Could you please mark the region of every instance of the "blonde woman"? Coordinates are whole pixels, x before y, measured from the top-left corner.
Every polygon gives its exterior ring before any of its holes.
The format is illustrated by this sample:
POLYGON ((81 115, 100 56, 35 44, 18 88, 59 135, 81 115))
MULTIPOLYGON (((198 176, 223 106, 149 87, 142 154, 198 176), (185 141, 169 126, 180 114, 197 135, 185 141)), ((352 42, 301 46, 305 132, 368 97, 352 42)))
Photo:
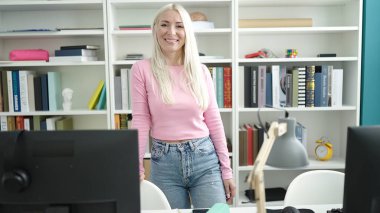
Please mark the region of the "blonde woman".
POLYGON ((197 46, 189 14, 183 7, 177 4, 168 4, 159 10, 152 26, 154 47, 152 58, 139 61, 132 66, 131 92, 133 113, 132 128, 138 129, 139 137, 140 179, 144 180, 143 158, 150 133, 153 140, 151 154, 151 181, 157 185, 164 193, 168 199, 172 208, 190 209, 192 203, 194 208, 208 208, 217 203, 230 203, 235 195, 235 187, 232 175, 226 142, 224 129, 216 101, 213 84, 208 68, 200 63, 197 46))

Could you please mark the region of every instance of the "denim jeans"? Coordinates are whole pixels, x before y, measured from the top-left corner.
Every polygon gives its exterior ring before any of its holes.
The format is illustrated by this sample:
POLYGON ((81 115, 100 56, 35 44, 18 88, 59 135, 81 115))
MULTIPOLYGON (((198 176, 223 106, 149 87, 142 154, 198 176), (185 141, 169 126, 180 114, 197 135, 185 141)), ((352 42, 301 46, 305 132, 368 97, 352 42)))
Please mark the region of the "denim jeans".
POLYGON ((166 143, 157 139, 153 139, 151 154, 151 181, 161 189, 167 197, 172 208, 186 209, 191 208, 191 203, 193 208, 209 208, 216 203, 226 203, 226 199, 223 182, 221 177, 220 164, 212 142, 209 136, 203 138, 195 139, 176 144, 166 143))

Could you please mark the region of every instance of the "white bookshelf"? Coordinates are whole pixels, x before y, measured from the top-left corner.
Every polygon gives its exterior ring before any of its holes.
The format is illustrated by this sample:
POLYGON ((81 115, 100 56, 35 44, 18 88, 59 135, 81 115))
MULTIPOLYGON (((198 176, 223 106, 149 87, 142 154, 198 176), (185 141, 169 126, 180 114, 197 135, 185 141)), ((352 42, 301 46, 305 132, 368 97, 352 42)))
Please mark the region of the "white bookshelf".
POLYGON ((61 76, 62 89, 67 87, 74 90, 72 102, 72 110, 68 111, 61 111, 11 112, 0 112, 0 116, 50 116, 61 115, 73 117, 75 129, 106 129, 110 127, 109 114, 107 110, 88 110, 87 103, 99 81, 104 80, 108 88, 108 53, 106 11, 106 2, 102 0, 80 0, 76 1, 70 0, 54 1, 32 0, 26 1, 14 0, 10 1, 2 0, 0 3, 0 71, 15 70, 30 70, 34 71, 38 74, 49 72, 60 72, 61 76), (55 62, 33 61, 18 61, 10 62, 8 58, 9 52, 14 49, 44 49, 48 51, 50 56, 54 56, 54 52, 61 46, 76 45, 80 45, 85 44, 98 45, 100 48, 97 52, 98 61, 80 62, 55 62), (19 31, 28 29, 42 29, 51 31, 19 31), (75 29, 66 30, 70 27, 75 29))
MULTIPOLYGON (((234 31, 236 39, 235 44, 236 65, 235 70, 238 74, 235 81, 238 85, 234 99, 236 103, 234 118, 236 128, 245 123, 258 123, 258 112, 263 121, 272 121, 284 115, 283 111, 267 108, 258 110, 257 108, 244 108, 244 80, 243 65, 273 65, 296 66, 319 65, 332 65, 336 68, 342 68, 344 72, 343 99, 343 107, 326 107, 302 108, 286 107, 287 111, 307 128, 307 150, 311 164, 303 168, 291 169, 284 169, 265 166, 265 181, 266 187, 286 187, 295 176, 307 170, 321 169, 344 170, 346 145, 346 130, 348 126, 354 126, 359 124, 360 106, 360 84, 362 9, 362 0, 324 0, 320 1, 308 0, 292 0, 288 1, 274 0, 240 0, 235 2, 236 27, 239 19, 301 18, 312 18, 313 27, 255 28, 238 28, 234 31), (327 136, 334 145, 334 157, 329 161, 323 162, 315 160, 313 153, 315 146, 314 142, 322 136, 327 136), (265 58, 245 59, 244 55, 260 50, 262 48, 267 48, 280 58, 265 58), (293 48, 298 50, 298 58, 285 58, 285 50, 293 48), (336 53, 338 57, 317 58, 318 53, 336 53)), ((238 161, 234 160, 235 178, 237 182, 238 190, 236 201, 237 206, 253 205, 248 203, 244 193, 248 186, 243 179, 253 167, 249 166, 239 166, 238 161)), ((239 137, 235 133, 234 148, 234 156, 238 156, 239 137)))
MULTIPOLYGON (((239 152, 239 126, 245 123, 257 123, 257 115, 259 111, 263 121, 272 121, 283 115, 282 111, 271 109, 244 108, 244 77, 242 67, 246 65, 274 65, 299 66, 328 64, 344 70, 343 107, 287 108, 285 109, 308 129, 308 145, 307 150, 310 157, 310 165, 304 168, 292 169, 281 169, 265 166, 265 183, 267 187, 287 186, 295 176, 307 170, 322 169, 344 170, 344 163, 346 147, 346 130, 348 126, 359 125, 360 107, 361 45, 363 0, 184 0, 173 1, 181 4, 190 12, 199 11, 207 14, 209 20, 215 22, 215 29, 205 30, 195 30, 199 51, 208 55, 223 56, 221 59, 202 58, 201 62, 209 66, 232 66, 233 104, 232 109, 220 109, 227 137, 231 138, 233 146, 232 160, 233 170, 238 192, 233 205, 238 206, 253 205, 244 203, 247 199, 243 194, 248 185, 244 180, 252 166, 238 166, 239 152), (262 18, 313 18, 313 27, 255 28, 238 28, 238 19, 259 19, 262 18), (328 136, 334 147, 334 158, 326 162, 315 161, 313 155, 314 141, 322 136, 328 136), (266 58, 246 59, 243 55, 257 51, 263 48, 269 48, 280 58, 266 58), (292 48, 298 49, 298 58, 284 58, 285 50, 292 48), (337 57, 318 58, 318 53, 336 53, 337 57)), ((157 10, 164 5, 174 2, 170 0, 71 0, 52 1, 33 0, 0 0, 0 71, 23 68, 40 72, 55 71, 62 73, 62 87, 74 88, 73 110, 67 111, 19 113, 0 112, 0 115, 10 116, 25 115, 64 115, 73 116, 75 129, 87 129, 114 128, 114 114, 132 114, 131 109, 115 110, 113 77, 122 68, 129 68, 137 61, 133 60, 124 60, 125 55, 131 53, 142 53, 146 59, 151 56, 153 42, 151 30, 139 30, 127 31, 118 29, 118 25, 137 24, 151 25, 157 10), (8 62, 8 52, 13 49, 40 48, 47 49, 51 56, 61 45, 74 45, 82 43, 100 45, 98 62, 8 62), (87 110, 87 102, 100 79, 105 80, 107 89, 107 110, 93 111, 87 110), (69 28, 67 27, 88 28, 95 29, 42 32, 5 32, 2 30, 38 28, 69 28)))

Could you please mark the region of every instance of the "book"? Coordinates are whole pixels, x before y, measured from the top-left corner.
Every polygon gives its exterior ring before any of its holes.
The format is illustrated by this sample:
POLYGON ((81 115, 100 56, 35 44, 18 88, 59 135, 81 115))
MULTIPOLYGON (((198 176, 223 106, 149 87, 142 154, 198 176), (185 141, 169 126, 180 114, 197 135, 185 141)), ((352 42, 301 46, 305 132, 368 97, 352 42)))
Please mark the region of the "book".
POLYGON ((122 104, 122 108, 123 110, 127 110, 129 105, 129 83, 128 74, 130 71, 130 69, 128 68, 122 68, 120 69, 121 85, 121 92, 122 98, 121 100, 122 104))
POLYGON ((48 90, 49 110, 51 111, 55 111, 60 110, 63 108, 62 105, 62 97, 61 93, 62 89, 61 84, 61 73, 59 72, 49 72, 47 73, 48 77, 48 90))
POLYGON ((73 125, 73 121, 72 117, 66 117, 59 119, 55 121, 55 126, 56 130, 70 130, 74 129, 73 125))
POLYGON ((105 109, 106 103, 106 88, 107 87, 103 86, 98 102, 96 105, 95 109, 98 110, 105 109))
POLYGON ((99 99, 101 91, 104 86, 104 80, 100 80, 90 99, 88 102, 88 109, 92 110, 93 109, 94 109, 99 99))
POLYGON ((334 107, 338 107, 342 106, 343 88, 343 69, 334 69, 332 70, 331 83, 331 106, 334 107))
POLYGON ((45 73, 40 75, 41 77, 41 88, 42 106, 42 110, 45 111, 49 111, 49 103, 48 86, 48 75, 45 73))
POLYGON ((216 67, 216 93, 217 103, 219 108, 223 108, 224 106, 224 68, 222 67, 216 67))
POLYGON ((20 70, 19 73, 19 77, 20 97, 20 102, 21 112, 28 112, 35 111, 35 110, 34 101, 31 105, 30 103, 32 98, 33 98, 33 102, 34 100, 34 91, 30 91, 32 90, 31 86, 35 87, 34 86, 29 84, 35 84, 29 80, 27 79, 31 76, 33 80, 34 71, 22 70, 20 70), (33 97, 28 97, 32 95, 33 92, 33 97), (33 107, 32 105, 33 103, 33 107))
POLYGON ((8 99, 8 111, 10 112, 14 112, 13 95, 12 77, 12 71, 6 71, 7 79, 7 83, 8 99))
POLYGON ((49 62, 81 62, 92 61, 96 61, 99 59, 95 56, 53 56, 49 57, 49 62))
POLYGON ((266 103, 266 67, 265 65, 261 65, 259 66, 258 67, 258 107, 264 107, 266 103))
POLYGON ((20 95, 19 75, 19 70, 13 70, 12 73, 12 77, 13 97, 13 106, 14 112, 21 112, 20 95))
POLYGON ((315 66, 307 66, 306 69, 306 107, 314 107, 315 93, 315 66))
POLYGON ((35 110, 37 111, 41 111, 43 110, 42 105, 42 98, 41 81, 41 76, 37 75, 39 76, 34 76, 34 80, 33 78, 34 84, 34 98, 35 110))
POLYGON ((59 116, 52 116, 54 117, 50 117, 46 118, 46 130, 56 130, 56 126, 55 122, 63 117, 59 116))
POLYGON ((239 19, 239 28, 257 28, 276 27, 312 27, 312 19, 310 18, 281 18, 277 19, 239 19))
POLYGON ((61 50, 78 49, 91 49, 96 50, 100 48, 99 45, 74 45, 72 46, 61 46, 60 49, 61 50))
POLYGON ((69 49, 65 50, 55 50, 55 56, 96 56, 96 50, 94 49, 69 49))
POLYGON ((122 108, 122 97, 121 80, 121 76, 114 76, 114 93, 115 109, 117 110, 121 110, 122 108))
POLYGON ((223 75, 224 83, 224 108, 232 108, 232 68, 230 67, 224 67, 224 77, 223 75))

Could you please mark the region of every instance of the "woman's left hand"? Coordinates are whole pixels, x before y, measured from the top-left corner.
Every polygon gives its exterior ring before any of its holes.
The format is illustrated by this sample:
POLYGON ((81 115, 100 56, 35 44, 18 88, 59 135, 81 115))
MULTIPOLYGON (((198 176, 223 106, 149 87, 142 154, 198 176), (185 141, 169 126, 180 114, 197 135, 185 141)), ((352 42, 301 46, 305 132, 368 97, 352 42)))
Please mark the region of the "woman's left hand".
POLYGON ((234 198, 236 193, 236 189, 235 184, 233 179, 227 179, 223 180, 226 196, 226 200, 228 204, 232 204, 233 198, 234 198))

